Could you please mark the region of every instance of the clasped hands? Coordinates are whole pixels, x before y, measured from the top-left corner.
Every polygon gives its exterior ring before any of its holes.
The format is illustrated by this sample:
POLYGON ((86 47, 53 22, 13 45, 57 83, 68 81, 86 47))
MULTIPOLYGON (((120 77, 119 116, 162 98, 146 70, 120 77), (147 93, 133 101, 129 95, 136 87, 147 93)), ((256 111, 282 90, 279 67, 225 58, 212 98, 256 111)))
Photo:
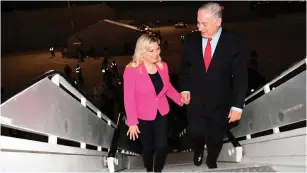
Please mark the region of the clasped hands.
POLYGON ((191 97, 189 92, 182 92, 181 95, 181 102, 187 105, 191 102, 190 101, 191 97))

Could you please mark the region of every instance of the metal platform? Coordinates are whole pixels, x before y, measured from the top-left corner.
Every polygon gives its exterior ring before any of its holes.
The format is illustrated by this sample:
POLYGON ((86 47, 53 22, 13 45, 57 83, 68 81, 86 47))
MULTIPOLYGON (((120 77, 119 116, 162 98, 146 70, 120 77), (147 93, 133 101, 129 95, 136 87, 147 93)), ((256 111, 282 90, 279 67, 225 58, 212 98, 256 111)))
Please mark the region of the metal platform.
MULTIPOLYGON (((185 164, 180 164, 166 165, 164 169, 163 168, 163 172, 276 172, 271 166, 267 166, 251 165, 235 163, 218 163, 218 167, 221 167, 217 169, 208 169, 207 166, 203 165, 202 165, 198 167, 194 165, 191 163, 187 163, 185 164)), ((122 171, 125 172, 146 172, 146 170, 141 168, 137 169, 129 169, 122 171)))
MULTIPOLYGON (((215 169, 208 169, 208 167, 204 164, 198 167, 191 163, 174 164, 166 165, 163 170, 163 172, 306 172, 306 167, 304 166, 281 165, 277 165, 255 164, 248 164, 225 162, 219 162, 217 163, 219 168, 215 169)), ((147 171, 143 168, 135 168, 131 169, 127 169, 120 172, 145 172, 147 171)))

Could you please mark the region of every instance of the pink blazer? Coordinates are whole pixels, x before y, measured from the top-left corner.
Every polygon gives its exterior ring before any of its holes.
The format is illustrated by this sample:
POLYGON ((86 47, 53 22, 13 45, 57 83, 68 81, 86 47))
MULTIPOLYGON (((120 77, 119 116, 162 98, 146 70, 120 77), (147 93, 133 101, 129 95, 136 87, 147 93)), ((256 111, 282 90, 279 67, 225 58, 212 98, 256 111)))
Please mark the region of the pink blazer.
POLYGON ((156 66, 161 77, 163 82, 164 86, 160 93, 157 96, 156 94, 154 86, 148 74, 144 65, 143 64, 136 68, 130 67, 126 67, 123 75, 124 81, 124 102, 127 118, 127 125, 130 126, 138 124, 138 119, 147 120, 154 120, 156 116, 158 109, 162 116, 166 115, 170 109, 168 101, 166 96, 167 96, 180 106, 182 106, 180 93, 174 88, 170 82, 167 63, 163 62, 163 68, 160 69, 157 64, 156 66))

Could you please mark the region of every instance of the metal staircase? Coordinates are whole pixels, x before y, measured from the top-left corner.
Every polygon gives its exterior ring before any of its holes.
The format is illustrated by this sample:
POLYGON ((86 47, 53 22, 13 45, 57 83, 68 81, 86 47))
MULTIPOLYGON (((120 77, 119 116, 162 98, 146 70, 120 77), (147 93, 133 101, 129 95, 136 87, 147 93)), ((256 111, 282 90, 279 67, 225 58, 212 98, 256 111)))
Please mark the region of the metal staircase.
MULTIPOLYGON (((165 172, 259 172, 306 172, 306 58, 296 64, 267 84, 246 98, 245 106, 241 121, 238 126, 231 130, 243 148, 243 152, 236 150, 230 142, 225 143, 218 159, 218 169, 209 170, 204 163, 201 167, 197 167, 192 163, 193 153, 189 147, 181 148, 180 152, 169 154, 164 171, 165 172)), ((141 157, 129 156, 129 162, 127 172, 140 172, 145 171, 141 157)), ((187 139, 187 129, 183 129, 178 136, 183 139, 187 139)))

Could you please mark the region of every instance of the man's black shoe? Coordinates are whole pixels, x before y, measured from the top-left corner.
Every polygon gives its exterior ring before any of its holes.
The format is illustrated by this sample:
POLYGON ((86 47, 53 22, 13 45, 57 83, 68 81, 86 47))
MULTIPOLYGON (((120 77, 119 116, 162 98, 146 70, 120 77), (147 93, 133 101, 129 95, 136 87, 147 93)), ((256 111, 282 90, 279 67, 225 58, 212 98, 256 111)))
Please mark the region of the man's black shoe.
POLYGON ((206 163, 209 169, 217 168, 217 166, 216 162, 212 163, 211 163, 207 161, 206 163))
POLYGON ((194 165, 199 166, 202 164, 203 160, 203 152, 195 152, 194 150, 194 155, 193 162, 194 160, 194 165))
POLYGON ((153 172, 153 169, 150 169, 146 168, 146 171, 149 172, 153 172))

